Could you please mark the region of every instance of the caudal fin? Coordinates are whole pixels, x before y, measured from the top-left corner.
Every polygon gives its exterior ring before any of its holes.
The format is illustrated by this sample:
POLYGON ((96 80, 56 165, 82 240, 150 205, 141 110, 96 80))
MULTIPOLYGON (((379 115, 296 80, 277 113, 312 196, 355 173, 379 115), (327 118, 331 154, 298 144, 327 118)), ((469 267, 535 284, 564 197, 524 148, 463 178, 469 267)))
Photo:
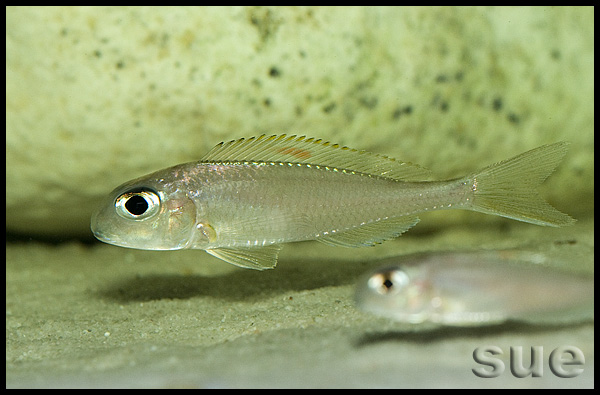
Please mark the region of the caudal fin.
POLYGON ((538 193, 538 187, 554 170, 567 152, 568 142, 558 142, 533 149, 517 156, 497 163, 487 167, 468 179, 473 182, 473 189, 474 195, 471 210, 502 216, 539 225, 552 226, 562 226, 574 224, 575 220, 568 215, 557 210, 544 201, 538 193))

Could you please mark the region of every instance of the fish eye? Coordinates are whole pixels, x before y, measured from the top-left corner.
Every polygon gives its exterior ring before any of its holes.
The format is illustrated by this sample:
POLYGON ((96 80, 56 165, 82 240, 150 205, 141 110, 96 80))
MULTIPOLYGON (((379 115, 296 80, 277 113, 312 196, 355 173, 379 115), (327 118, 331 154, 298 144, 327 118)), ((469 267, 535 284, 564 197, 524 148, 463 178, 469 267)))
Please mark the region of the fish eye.
POLYGON ((143 220, 153 216, 160 211, 160 197, 155 191, 147 189, 137 189, 122 194, 115 200, 115 207, 117 214, 126 219, 143 220))
POLYGON ((393 268, 376 273, 369 278, 368 283, 369 288, 382 295, 393 294, 401 292, 409 283, 410 279, 405 271, 399 268, 393 268))

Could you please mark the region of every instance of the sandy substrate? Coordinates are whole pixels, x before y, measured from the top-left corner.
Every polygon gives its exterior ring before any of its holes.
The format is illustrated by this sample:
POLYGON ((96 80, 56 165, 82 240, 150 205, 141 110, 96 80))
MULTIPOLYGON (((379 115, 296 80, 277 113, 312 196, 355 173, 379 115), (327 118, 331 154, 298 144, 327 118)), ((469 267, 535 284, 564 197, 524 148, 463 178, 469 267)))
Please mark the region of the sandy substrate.
POLYGON ((6 371, 8 387, 360 387, 594 387, 594 325, 592 321, 555 326, 514 323, 479 328, 441 328, 401 325, 360 312, 354 308, 353 291, 357 278, 373 266, 368 263, 379 257, 422 251, 472 247, 499 248, 526 245, 573 252, 573 270, 593 271, 593 219, 565 228, 546 228, 506 221, 500 226, 459 225, 432 232, 414 230, 399 239, 374 248, 356 249, 335 248, 315 243, 299 243, 285 246, 277 269, 263 272, 240 269, 221 262, 201 251, 159 252, 129 250, 102 244, 85 245, 70 243, 56 245, 7 243, 6 296, 6 371), (567 345, 578 347, 586 357, 582 373, 573 379, 557 378, 548 367, 548 356, 555 348, 567 345), (543 346, 544 369, 542 378, 515 378, 510 372, 509 347, 522 347, 528 367, 530 346, 543 346), (481 367, 472 359, 475 347, 500 346, 506 370, 495 379, 476 378, 471 369, 481 367))

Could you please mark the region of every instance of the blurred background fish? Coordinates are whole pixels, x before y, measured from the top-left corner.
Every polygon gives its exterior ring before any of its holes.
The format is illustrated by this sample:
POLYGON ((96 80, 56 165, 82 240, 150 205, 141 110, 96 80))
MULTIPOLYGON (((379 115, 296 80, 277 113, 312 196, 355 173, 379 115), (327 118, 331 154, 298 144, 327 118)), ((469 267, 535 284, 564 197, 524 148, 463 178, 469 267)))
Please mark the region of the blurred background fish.
POLYGON ((382 267, 364 276, 357 285, 355 299, 358 308, 366 312, 385 317, 401 322, 415 324, 428 322, 445 325, 467 326, 499 323, 509 320, 557 324, 593 320, 593 307, 594 285, 593 274, 569 272, 569 262, 566 257, 550 252, 546 252, 512 249, 417 254, 384 259, 378 262, 382 267))

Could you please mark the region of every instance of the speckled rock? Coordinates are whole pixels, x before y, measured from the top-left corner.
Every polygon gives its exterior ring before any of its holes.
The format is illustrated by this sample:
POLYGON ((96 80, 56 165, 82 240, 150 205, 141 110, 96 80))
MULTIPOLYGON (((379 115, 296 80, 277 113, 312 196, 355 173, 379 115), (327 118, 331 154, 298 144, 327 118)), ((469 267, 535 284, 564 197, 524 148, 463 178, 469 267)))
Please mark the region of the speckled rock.
POLYGON ((444 175, 456 175, 548 142, 572 140, 572 151, 548 191, 551 202, 576 217, 593 208, 593 95, 594 21, 592 8, 454 8, 172 7, 7 7, 7 75, 6 107, 7 147, 7 230, 18 233, 57 236, 89 236, 89 217, 99 199, 119 183, 157 169, 198 158, 218 141, 266 133, 304 134, 321 137, 353 147, 372 150, 428 166, 444 175))

